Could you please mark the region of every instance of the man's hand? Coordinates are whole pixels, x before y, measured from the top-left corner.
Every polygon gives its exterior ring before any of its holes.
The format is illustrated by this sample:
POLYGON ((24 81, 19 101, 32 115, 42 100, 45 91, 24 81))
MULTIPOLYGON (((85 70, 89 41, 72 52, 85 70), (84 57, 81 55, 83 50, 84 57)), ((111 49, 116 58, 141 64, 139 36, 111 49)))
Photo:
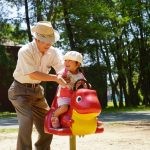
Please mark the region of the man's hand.
POLYGON ((65 87, 67 86, 67 82, 63 79, 61 75, 58 75, 57 78, 57 83, 65 87))
POLYGON ((64 76, 62 76, 64 80, 68 83, 70 83, 70 77, 64 76))

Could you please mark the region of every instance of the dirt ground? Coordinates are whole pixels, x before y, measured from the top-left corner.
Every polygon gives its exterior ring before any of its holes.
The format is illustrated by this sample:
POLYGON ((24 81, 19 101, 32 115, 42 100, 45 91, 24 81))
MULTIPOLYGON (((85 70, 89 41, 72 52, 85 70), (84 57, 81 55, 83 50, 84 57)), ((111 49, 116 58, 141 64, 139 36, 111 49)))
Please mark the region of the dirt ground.
MULTIPOLYGON (((104 128, 105 129, 103 133, 99 134, 86 135, 85 137, 76 137, 76 150, 150 150, 150 121, 149 119, 145 120, 140 119, 142 120, 138 120, 128 121, 130 120, 122 121, 116 121, 112 122, 106 121, 103 122, 104 128)), ((15 150, 15 147, 17 135, 17 130, 14 132, 10 133, 4 132, 0 132, 0 150, 15 150)), ((69 150, 69 137, 67 136, 54 136, 51 146, 51 150, 69 150)), ((37 135, 36 131, 34 131, 32 137, 33 135, 33 143, 35 142, 37 135)), ((0 130, 2 131, 2 127, 0 130)))

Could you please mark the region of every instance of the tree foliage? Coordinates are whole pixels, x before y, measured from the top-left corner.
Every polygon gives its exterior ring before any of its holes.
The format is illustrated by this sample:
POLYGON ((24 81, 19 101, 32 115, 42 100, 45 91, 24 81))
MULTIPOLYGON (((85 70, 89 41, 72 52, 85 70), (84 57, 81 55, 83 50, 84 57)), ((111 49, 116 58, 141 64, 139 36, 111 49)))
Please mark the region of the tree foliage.
MULTIPOLYGON (((150 43, 150 0, 123 0, 125 1, 117 0, 81 0, 83 1, 75 0, 48 0, 50 1, 42 0, 5 0, 10 6, 15 6, 19 13, 19 8, 24 8, 24 11, 15 18, 11 20, 4 18, 0 12, 0 17, 2 21, 2 31, 0 31, 1 42, 9 39, 18 43, 25 42, 27 34, 30 42, 32 39, 30 28, 35 22, 42 20, 47 20, 51 21, 55 29, 59 30, 61 34, 61 39, 59 43, 57 43, 59 47, 65 51, 69 49, 76 50, 84 54, 87 61, 85 61, 85 65, 96 65, 95 71, 99 72, 101 66, 106 66, 108 78, 108 86, 112 89, 111 98, 114 103, 114 107, 123 107, 125 102, 125 106, 137 106, 141 104, 146 105, 150 105, 150 60, 149 62, 150 54, 150 49, 149 51, 150 43), (25 32, 21 30, 20 26, 23 21, 25 23, 27 28, 25 32), (119 99, 119 106, 117 102, 119 99)), ((104 102, 103 108, 108 105, 104 102)), ((6 14, 4 7, 2 10, 6 14)), ((101 86, 98 82, 96 86, 101 86)))

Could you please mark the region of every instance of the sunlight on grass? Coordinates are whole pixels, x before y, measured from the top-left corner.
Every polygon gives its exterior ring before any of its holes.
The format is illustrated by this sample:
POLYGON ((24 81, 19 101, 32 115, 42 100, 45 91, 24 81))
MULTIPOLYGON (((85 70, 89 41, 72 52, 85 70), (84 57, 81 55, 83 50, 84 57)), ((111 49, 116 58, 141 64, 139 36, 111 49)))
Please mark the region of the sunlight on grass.
POLYGON ((114 102, 110 101, 109 100, 107 108, 103 109, 102 112, 105 113, 109 112, 107 113, 112 112, 123 112, 138 111, 150 111, 150 107, 144 106, 143 105, 135 107, 128 107, 118 108, 114 108, 113 103, 114 102))
MULTIPOLYGON (((150 106, 145 106, 143 105, 135 107, 125 107, 121 108, 117 107, 119 108, 114 108, 113 103, 114 102, 110 101, 109 100, 108 105, 107 107, 102 109, 102 113, 118 112, 123 112, 138 111, 150 111, 150 106)), ((0 119, 3 118, 7 118, 16 117, 16 113, 12 112, 0 112, 0 119)))
POLYGON ((16 117, 16 113, 8 112, 0 112, 0 118, 5 118, 16 117))
POLYGON ((13 133, 18 131, 18 128, 2 128, 1 130, 0 128, 0 133, 13 133))

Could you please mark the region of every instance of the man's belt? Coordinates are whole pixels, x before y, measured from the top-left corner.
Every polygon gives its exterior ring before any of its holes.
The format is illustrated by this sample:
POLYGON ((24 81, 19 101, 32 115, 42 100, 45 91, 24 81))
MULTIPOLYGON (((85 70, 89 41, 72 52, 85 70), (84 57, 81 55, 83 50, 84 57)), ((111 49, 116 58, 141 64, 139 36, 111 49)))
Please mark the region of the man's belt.
POLYGON ((15 82, 26 87, 31 88, 35 88, 41 84, 34 83, 30 84, 32 83, 20 83, 19 81, 15 80, 14 79, 15 82))

